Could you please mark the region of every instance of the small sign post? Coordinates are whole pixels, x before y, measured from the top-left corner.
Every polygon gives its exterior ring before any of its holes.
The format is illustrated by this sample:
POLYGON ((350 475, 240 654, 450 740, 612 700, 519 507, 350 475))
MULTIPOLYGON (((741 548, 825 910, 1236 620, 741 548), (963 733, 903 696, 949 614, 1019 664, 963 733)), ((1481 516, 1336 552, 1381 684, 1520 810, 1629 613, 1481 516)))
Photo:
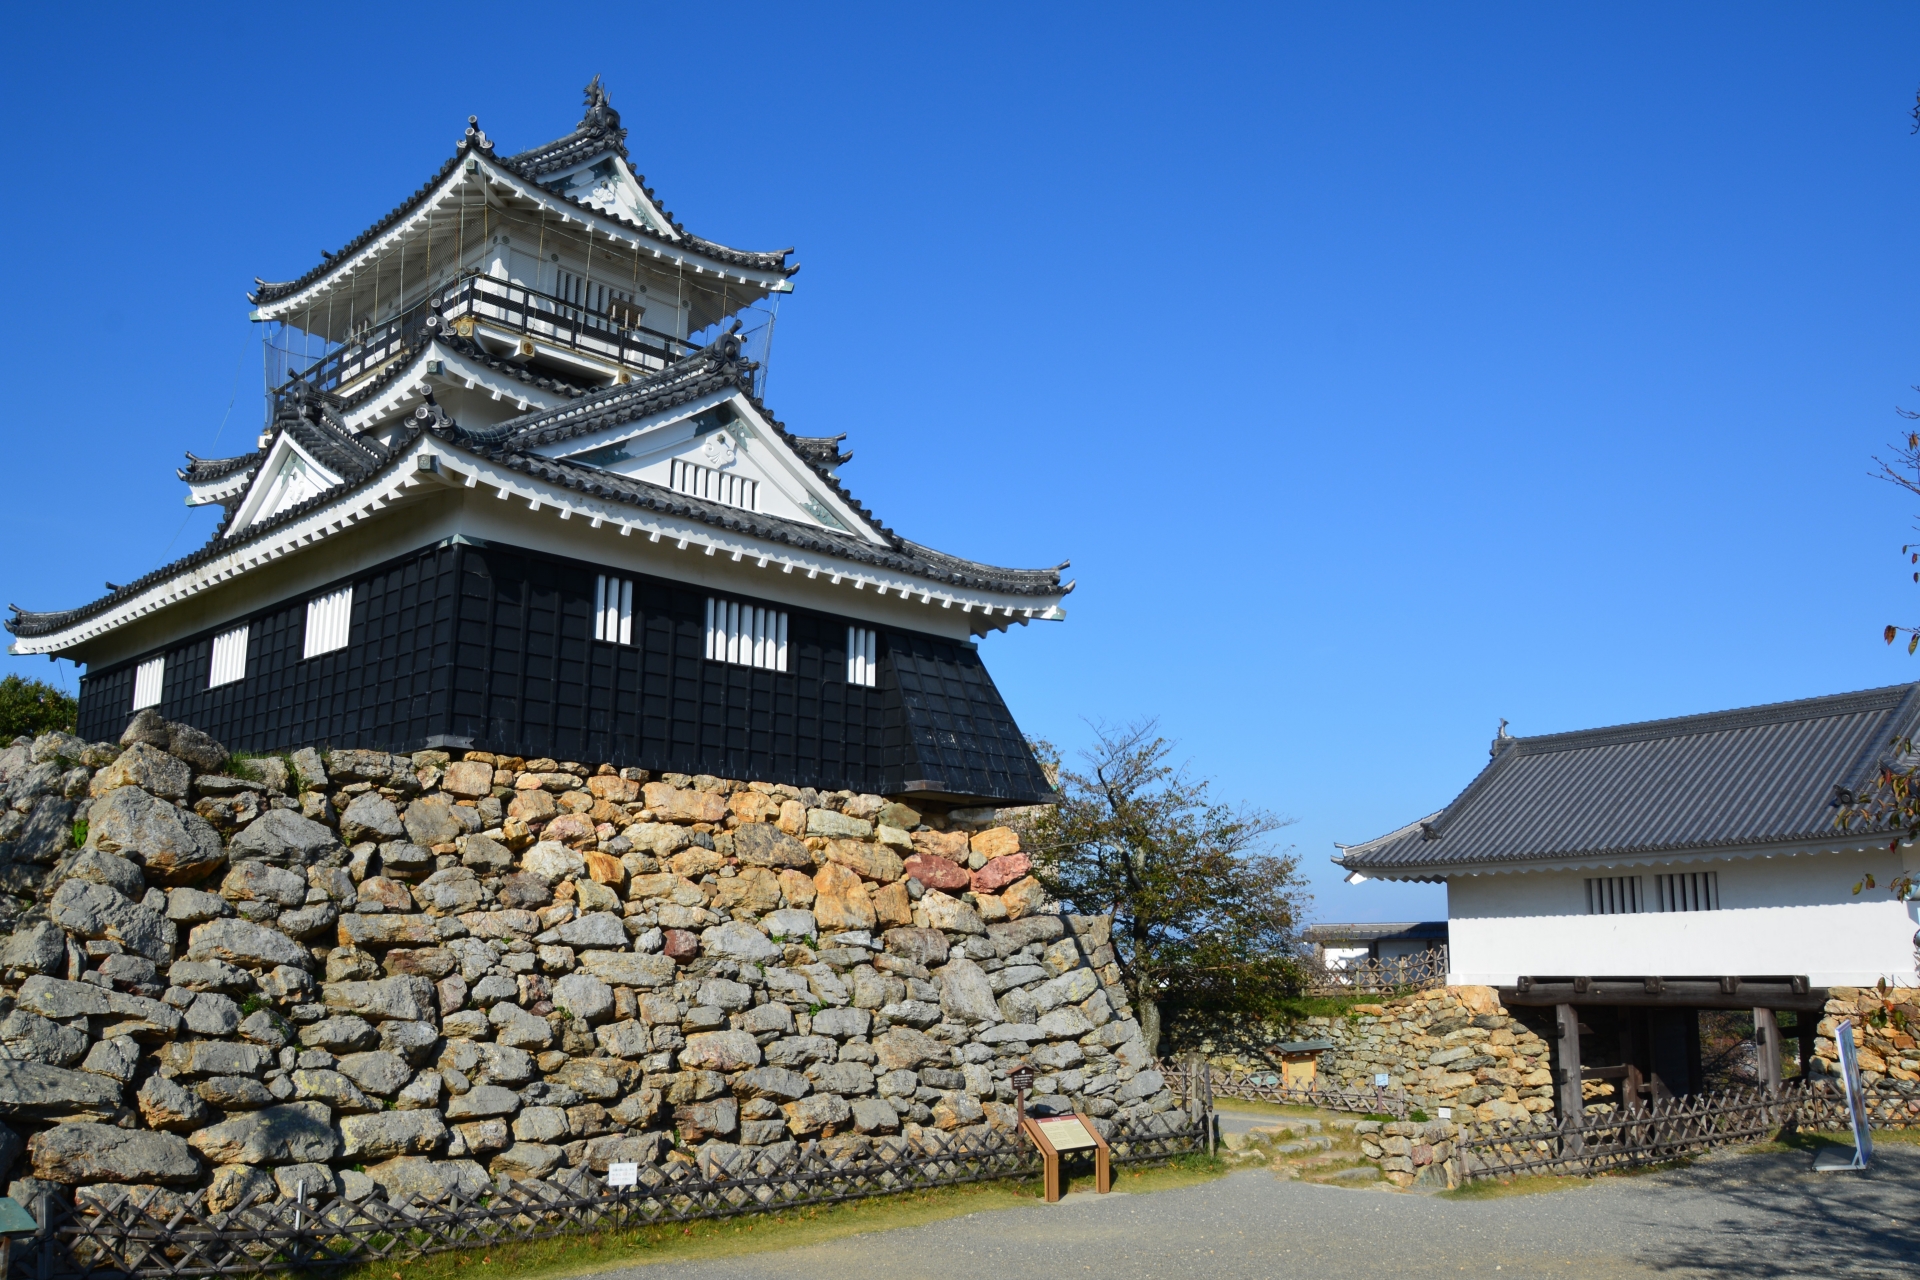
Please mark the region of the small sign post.
POLYGON ((1016 1093, 1016 1108, 1018 1121, 1023 1125, 1026 1118, 1025 1107, 1026 1091, 1031 1088, 1035 1077, 1032 1068, 1024 1063, 1010 1074, 1009 1082, 1016 1093))
POLYGON ((609 1188, 630 1188, 638 1185, 638 1162, 615 1162, 608 1165, 607 1184, 609 1188))
POLYGON ((1824 1149, 1815 1159, 1814 1171, 1862 1170, 1866 1168, 1872 1154, 1872 1142, 1860 1076, 1856 1049, 1850 1020, 1843 1020, 1835 1027, 1835 1039, 1842 1069, 1842 1079, 1855 1145, 1845 1157, 1833 1148, 1824 1149))
POLYGON ((1076 1112, 1067 1116, 1023 1117, 1020 1126, 1041 1152, 1044 1166, 1045 1198, 1048 1203, 1057 1203, 1064 1192, 1060 1156, 1071 1151, 1092 1149, 1095 1157, 1096 1191, 1104 1195, 1111 1190, 1110 1148, 1089 1118, 1076 1112))

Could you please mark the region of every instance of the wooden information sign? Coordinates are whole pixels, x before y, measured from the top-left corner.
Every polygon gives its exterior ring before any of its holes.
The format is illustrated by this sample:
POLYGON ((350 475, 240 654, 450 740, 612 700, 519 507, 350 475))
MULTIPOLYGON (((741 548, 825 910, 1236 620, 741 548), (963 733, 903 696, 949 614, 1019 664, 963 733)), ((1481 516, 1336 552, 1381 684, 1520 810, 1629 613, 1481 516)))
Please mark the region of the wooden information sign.
POLYGON ((1063 1153, 1091 1149, 1095 1156, 1096 1190, 1103 1195, 1111 1190, 1110 1148, 1088 1117, 1076 1112, 1070 1116, 1038 1117, 1026 1116, 1021 1119, 1021 1127, 1043 1155, 1046 1201, 1050 1203, 1058 1202, 1062 1195, 1061 1157, 1063 1153))

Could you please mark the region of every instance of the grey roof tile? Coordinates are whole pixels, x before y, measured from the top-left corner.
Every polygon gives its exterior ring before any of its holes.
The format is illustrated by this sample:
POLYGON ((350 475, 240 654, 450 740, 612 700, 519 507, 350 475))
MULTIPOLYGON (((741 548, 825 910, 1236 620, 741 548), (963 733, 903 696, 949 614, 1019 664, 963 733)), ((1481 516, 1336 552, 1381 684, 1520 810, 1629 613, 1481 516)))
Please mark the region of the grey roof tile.
POLYGON ((1920 683, 1691 716, 1559 734, 1495 739, 1491 761, 1447 809, 1386 835, 1345 849, 1338 861, 1350 869, 1380 873, 1433 873, 1526 862, 1760 846, 1832 834, 1834 787, 1858 788, 1890 754, 1893 742, 1920 729, 1920 683))

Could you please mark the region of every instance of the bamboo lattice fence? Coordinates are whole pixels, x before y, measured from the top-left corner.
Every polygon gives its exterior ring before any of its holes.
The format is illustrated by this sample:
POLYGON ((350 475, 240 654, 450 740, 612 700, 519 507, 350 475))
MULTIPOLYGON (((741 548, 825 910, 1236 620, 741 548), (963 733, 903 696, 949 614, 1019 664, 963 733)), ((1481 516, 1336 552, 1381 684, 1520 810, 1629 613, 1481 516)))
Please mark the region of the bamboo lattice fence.
POLYGON ((1335 963, 1307 959, 1304 964, 1306 994, 1316 996, 1333 996, 1363 994, 1385 994, 1447 985, 1448 951, 1444 946, 1413 955, 1381 959, 1356 959, 1335 963))
MULTIPOLYGON (((641 1165, 642 1185, 614 1191, 583 1177, 571 1188, 544 1182, 502 1182, 470 1197, 455 1190, 442 1197, 352 1202, 342 1198, 260 1201, 251 1197, 217 1214, 182 1198, 135 1191, 114 1201, 49 1192, 35 1208, 39 1230, 14 1244, 9 1280, 100 1280, 237 1275, 391 1262, 452 1250, 565 1235, 778 1211, 934 1187, 1040 1175, 1041 1157, 1023 1134, 990 1132, 929 1141, 918 1149, 902 1140, 869 1157, 835 1160, 810 1143, 779 1167, 713 1177, 691 1164, 641 1165)), ((1114 1163, 1142 1163, 1207 1150, 1212 1117, 1171 1114, 1171 1120, 1116 1126, 1109 1138, 1114 1163)))

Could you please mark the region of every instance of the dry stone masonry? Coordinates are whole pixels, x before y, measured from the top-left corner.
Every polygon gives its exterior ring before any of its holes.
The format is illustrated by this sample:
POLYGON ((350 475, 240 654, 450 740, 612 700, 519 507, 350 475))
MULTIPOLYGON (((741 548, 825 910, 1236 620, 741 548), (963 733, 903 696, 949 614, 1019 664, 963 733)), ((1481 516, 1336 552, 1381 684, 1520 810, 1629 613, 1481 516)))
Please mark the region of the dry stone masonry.
POLYGON ((715 1178, 774 1167, 811 1141, 836 1158, 937 1145, 946 1134, 1014 1125, 1010 1071, 1033 1067, 1037 1107, 1077 1108, 1099 1121, 1187 1122, 1148 1055, 1114 967, 1106 918, 1061 915, 1046 898, 1015 833, 986 810, 920 811, 882 797, 473 753, 303 750, 237 764, 206 734, 143 711, 116 745, 51 734, 0 749, 0 928, 0 1166, 24 1204, 50 1183, 106 1204, 138 1187, 141 1200, 229 1208, 245 1197, 424 1195, 506 1179, 580 1187, 616 1162, 638 1162, 644 1183, 679 1161, 715 1178))

